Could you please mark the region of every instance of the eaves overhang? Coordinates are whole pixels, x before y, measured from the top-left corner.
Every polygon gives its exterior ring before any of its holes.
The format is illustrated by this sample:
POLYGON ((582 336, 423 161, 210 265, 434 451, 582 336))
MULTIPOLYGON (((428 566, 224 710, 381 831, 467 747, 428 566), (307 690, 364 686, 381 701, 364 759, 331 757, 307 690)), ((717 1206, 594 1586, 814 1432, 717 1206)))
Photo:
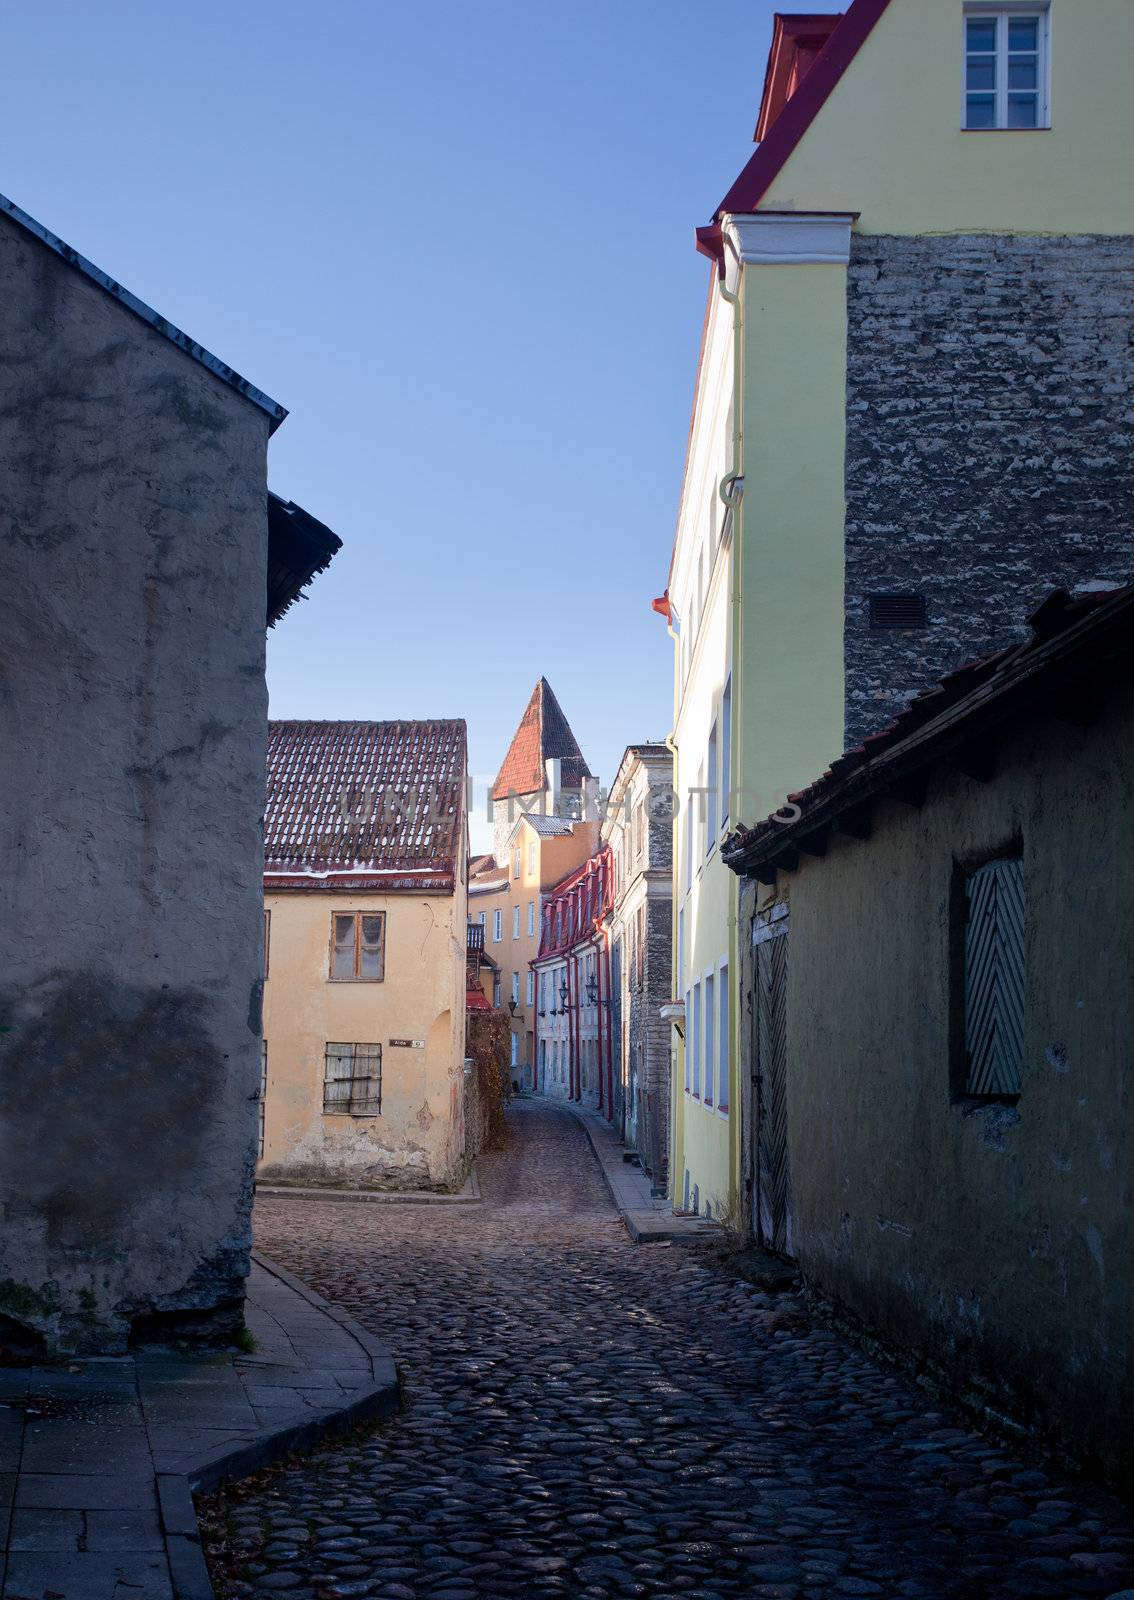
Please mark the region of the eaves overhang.
POLYGON ((763 139, 715 211, 710 225, 696 229, 696 248, 717 263, 718 270, 723 272, 724 246, 720 220, 725 214, 753 214, 889 5, 891 0, 854 0, 821 49, 803 81, 772 122, 763 139))
POLYGON ((778 871, 796 871, 803 856, 823 857, 831 832, 863 840, 871 835, 873 802, 887 798, 920 807, 930 769, 945 766, 985 781, 994 776, 997 748, 1023 717, 1035 714, 1089 720, 1094 703, 1110 684, 1129 674, 1134 656, 1134 585, 1078 598, 1057 590, 1031 615, 1033 639, 957 670, 914 701, 892 724, 845 753, 809 788, 788 796, 788 806, 752 827, 734 832, 721 846, 722 861, 737 874, 773 884, 778 871))
POLYGON ((118 301, 131 312, 266 414, 269 419, 269 433, 273 433, 288 414, 287 409, 254 385, 69 245, 5 196, 0 193, 0 211, 72 267, 118 301))

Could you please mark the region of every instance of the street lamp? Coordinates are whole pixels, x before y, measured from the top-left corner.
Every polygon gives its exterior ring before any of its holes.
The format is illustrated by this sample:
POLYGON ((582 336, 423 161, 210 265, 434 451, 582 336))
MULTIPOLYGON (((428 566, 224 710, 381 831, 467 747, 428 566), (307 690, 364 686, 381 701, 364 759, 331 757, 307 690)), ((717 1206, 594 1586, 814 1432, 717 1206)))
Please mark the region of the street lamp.
POLYGON ((569 994, 569 988, 565 978, 561 982, 559 992, 562 1007, 565 1012, 569 994))
POLYGON ((596 1005, 598 1000, 597 983, 596 977, 592 974, 587 977, 587 987, 586 992, 588 1005, 596 1005))
POLYGON ((510 1017, 514 1018, 517 1010, 518 1002, 514 999, 509 999, 508 1003, 507 1001, 510 1017))

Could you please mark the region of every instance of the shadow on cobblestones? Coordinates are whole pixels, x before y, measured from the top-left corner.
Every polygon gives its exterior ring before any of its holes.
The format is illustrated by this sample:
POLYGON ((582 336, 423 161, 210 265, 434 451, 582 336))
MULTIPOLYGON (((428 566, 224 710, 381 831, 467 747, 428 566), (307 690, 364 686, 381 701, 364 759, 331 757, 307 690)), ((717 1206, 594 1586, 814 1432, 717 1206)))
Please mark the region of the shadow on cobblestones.
POLYGON ((1111 1594, 1134 1581, 1134 1521, 1104 1493, 1017 1459, 933 1409, 923 1394, 834 1332, 812 1326, 795 1295, 768 1295, 689 1247, 633 1247, 611 1209, 583 1133, 565 1111, 522 1101, 509 1110, 509 1146, 477 1163, 484 1204, 457 1208, 359 1206, 271 1198, 258 1205, 257 1243, 383 1337, 406 1377, 407 1409, 391 1422, 217 1495, 201 1505, 217 1595, 298 1600, 484 1600, 488 1597, 791 1597, 910 1596, 958 1600, 1111 1594))

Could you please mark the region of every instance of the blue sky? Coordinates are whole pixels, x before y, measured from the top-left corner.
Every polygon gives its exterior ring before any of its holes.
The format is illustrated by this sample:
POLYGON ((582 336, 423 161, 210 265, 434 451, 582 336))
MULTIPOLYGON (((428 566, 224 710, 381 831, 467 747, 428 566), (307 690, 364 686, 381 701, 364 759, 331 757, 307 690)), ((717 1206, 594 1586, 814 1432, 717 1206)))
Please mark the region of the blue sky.
POLYGON ((708 268, 691 242, 748 156, 770 34, 771 0, 506 0, 422 5, 411 0, 194 0, 194 4, 63 1, 7 9, 5 94, 0 101, 0 189, 290 409, 270 448, 270 484, 331 525, 345 541, 338 560, 269 638, 269 678, 273 716, 367 718, 465 716, 473 773, 494 773, 536 678, 548 676, 596 773, 609 782, 625 743, 668 731, 672 697, 669 639, 648 601, 666 582, 708 268))

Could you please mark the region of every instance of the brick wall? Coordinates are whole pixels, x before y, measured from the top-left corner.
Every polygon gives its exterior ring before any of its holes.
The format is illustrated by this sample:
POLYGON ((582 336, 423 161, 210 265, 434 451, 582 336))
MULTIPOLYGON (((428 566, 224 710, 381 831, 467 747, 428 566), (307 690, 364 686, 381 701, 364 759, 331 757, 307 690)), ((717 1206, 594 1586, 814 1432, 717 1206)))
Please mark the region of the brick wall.
POLYGON ((910 696, 958 664, 1025 636, 1024 618, 1052 588, 1091 581, 1130 582, 1134 571, 1134 239, 979 236, 893 238, 855 236, 848 273, 846 732, 848 745, 890 720, 910 696), (926 597, 929 627, 911 632, 870 631, 866 598, 871 592, 918 592, 926 597))

